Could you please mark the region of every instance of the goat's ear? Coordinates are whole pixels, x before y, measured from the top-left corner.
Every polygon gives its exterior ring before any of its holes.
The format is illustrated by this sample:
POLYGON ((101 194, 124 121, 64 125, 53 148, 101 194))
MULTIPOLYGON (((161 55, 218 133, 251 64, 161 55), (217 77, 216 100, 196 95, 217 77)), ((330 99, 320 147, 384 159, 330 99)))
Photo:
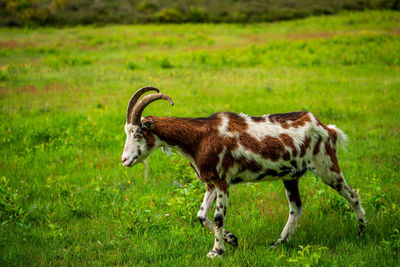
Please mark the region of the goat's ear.
POLYGON ((153 127, 153 122, 152 120, 148 120, 142 123, 142 127, 148 129, 152 129, 153 127))

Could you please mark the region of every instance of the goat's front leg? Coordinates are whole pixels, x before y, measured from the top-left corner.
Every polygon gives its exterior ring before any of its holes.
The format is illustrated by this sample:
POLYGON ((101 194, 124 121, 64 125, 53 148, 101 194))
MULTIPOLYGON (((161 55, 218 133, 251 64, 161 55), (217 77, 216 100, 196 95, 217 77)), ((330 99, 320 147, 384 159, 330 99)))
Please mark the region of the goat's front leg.
MULTIPOLYGON (((202 203, 198 212, 197 217, 201 224, 203 226, 214 233, 214 224, 209 220, 208 215, 210 210, 216 199, 217 193, 216 186, 211 184, 206 186, 206 192, 202 203)), ((236 236, 225 229, 223 229, 223 239, 231 245, 236 247, 238 244, 238 240, 236 236)))
POLYGON ((214 229, 215 237, 213 249, 206 255, 211 258, 221 255, 225 252, 224 239, 224 230, 223 228, 226 211, 229 200, 228 191, 228 186, 220 188, 222 187, 216 189, 217 200, 215 213, 214 216, 214 229))
POLYGON ((215 185, 208 185, 207 183, 206 192, 203 201, 198 212, 197 217, 201 224, 207 228, 211 231, 214 232, 214 228, 213 224, 208 218, 208 214, 210 210, 216 199, 216 195, 217 191, 215 185))

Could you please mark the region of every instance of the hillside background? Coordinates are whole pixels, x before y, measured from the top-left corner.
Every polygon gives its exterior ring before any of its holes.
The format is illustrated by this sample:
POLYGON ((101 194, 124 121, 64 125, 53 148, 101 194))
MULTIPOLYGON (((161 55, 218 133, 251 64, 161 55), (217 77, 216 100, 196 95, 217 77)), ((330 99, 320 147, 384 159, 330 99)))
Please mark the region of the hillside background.
POLYGON ((0 26, 29 26, 48 25, 59 26, 89 24, 126 24, 149 23, 179 23, 190 22, 194 23, 207 22, 217 23, 226 22, 236 22, 240 23, 273 21, 302 18, 312 15, 333 14, 343 10, 388 9, 400 10, 400 0, 337 0, 333 1, 319 0, 254 0, 250 1, 240 0, 226 0, 222 1, 212 0, 181 0, 177 1, 165 0, 124 0, 120 1, 100 0, 0 0, 0 26))

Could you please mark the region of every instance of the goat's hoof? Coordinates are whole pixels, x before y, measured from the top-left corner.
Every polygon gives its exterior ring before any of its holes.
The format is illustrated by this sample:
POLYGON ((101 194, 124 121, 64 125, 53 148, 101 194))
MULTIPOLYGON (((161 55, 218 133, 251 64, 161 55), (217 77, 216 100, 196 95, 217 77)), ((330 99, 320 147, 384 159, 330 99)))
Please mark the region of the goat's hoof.
POLYGON ((207 256, 207 257, 213 259, 211 258, 220 257, 224 252, 224 250, 220 249, 214 249, 208 253, 207 256))
POLYGON ((364 234, 367 227, 367 221, 365 220, 360 219, 358 222, 359 229, 358 233, 358 237, 360 237, 364 234))
POLYGON ((271 249, 275 248, 280 245, 285 243, 287 241, 286 237, 285 239, 280 239, 280 238, 270 244, 270 248, 273 248, 271 249))
POLYGON ((279 245, 278 241, 274 241, 270 244, 270 248, 272 249, 277 248, 275 247, 279 245))
POLYGON ((235 247, 239 246, 238 245, 238 239, 234 234, 230 233, 228 233, 224 239, 224 241, 225 241, 229 244, 235 247))

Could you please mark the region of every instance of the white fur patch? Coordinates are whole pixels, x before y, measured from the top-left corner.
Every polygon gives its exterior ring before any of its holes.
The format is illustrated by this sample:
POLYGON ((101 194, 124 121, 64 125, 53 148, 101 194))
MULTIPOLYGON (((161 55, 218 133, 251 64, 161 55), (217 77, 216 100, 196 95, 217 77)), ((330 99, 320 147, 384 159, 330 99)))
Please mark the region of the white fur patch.
POLYGON ((226 137, 235 137, 235 135, 228 131, 229 119, 225 114, 221 114, 221 126, 218 127, 218 129, 220 133, 221 136, 226 137))
POLYGON ((227 150, 225 146, 222 151, 218 156, 218 163, 216 167, 216 168, 220 177, 222 177, 223 173, 222 166, 221 168, 223 157, 224 159, 227 150))

